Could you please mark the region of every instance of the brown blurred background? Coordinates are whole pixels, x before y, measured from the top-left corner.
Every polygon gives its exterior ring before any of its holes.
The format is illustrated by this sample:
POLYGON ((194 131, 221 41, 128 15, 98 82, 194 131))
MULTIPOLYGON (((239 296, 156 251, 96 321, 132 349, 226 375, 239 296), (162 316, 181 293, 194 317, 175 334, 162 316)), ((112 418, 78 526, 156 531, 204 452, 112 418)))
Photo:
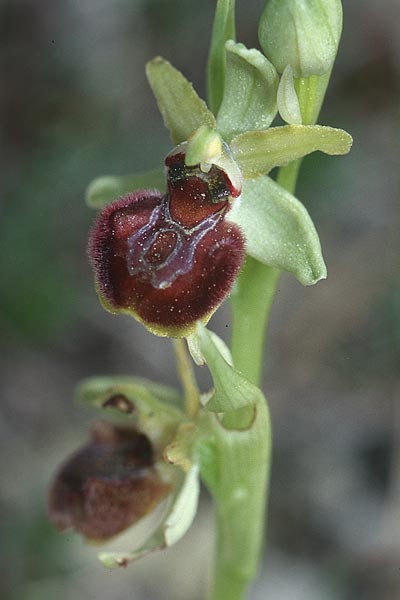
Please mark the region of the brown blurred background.
MULTIPOLYGON (((187 75, 204 96, 204 71, 214 7, 213 0, 1 0, 0 5, 0 153, 1 157, 0 252, 1 405, 0 592, 3 600, 199 600, 206 584, 213 530, 211 504, 205 492, 194 527, 176 547, 119 572, 107 571, 97 562, 94 551, 73 535, 58 535, 46 520, 45 493, 51 474, 68 451, 82 442, 94 414, 72 402, 74 386, 84 376, 105 373, 133 373, 176 385, 170 342, 154 338, 129 318, 110 316, 99 307, 85 253, 87 231, 93 216, 83 203, 85 186, 96 175, 130 173, 160 164, 170 145, 144 75, 144 61, 162 53, 187 75)), ((355 144, 349 157, 331 158, 318 154, 305 159, 297 194, 308 208, 319 229, 330 279, 306 290, 287 275, 282 276, 272 314, 264 386, 270 401, 274 430, 274 450, 267 555, 259 578, 252 590, 251 600, 398 600, 400 596, 400 270, 399 156, 400 6, 397 0, 344 0, 344 37, 320 122, 350 130, 355 144)), ((238 0, 238 40, 257 47, 257 24, 263 0, 238 0)), ((211 324, 221 335, 229 336, 229 306, 223 306, 211 324)))

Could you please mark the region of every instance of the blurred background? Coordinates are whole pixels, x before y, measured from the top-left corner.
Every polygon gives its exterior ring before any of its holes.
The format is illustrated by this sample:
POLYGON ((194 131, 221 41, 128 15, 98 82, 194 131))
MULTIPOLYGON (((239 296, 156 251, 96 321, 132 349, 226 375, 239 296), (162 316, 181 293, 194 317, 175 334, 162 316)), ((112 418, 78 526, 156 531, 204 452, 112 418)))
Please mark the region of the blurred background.
MULTIPOLYGON (((0 153, 1 157, 0 412, 1 468, 0 593, 3 600, 143 600, 200 600, 205 589, 212 548, 213 525, 211 503, 205 491, 195 524, 177 547, 118 572, 104 570, 92 550, 73 534, 56 534, 46 517, 46 490, 57 464, 86 438, 87 426, 96 416, 72 401, 75 384, 85 376, 106 373, 132 373, 176 385, 173 357, 169 341, 155 338, 128 317, 114 317, 100 309, 85 253, 87 232, 93 216, 83 203, 85 187, 96 175, 127 174, 159 165, 171 146, 144 75, 144 62, 160 53, 191 78, 200 94, 205 94, 204 72, 215 2, 208 0, 0 0, 0 153)), ((250 600, 398 600, 400 596, 400 255, 399 170, 400 6, 397 0, 344 0, 344 36, 320 122, 350 130, 355 144, 349 157, 331 158, 316 153, 304 161, 297 195, 307 206, 319 230, 330 278, 313 288, 302 288, 293 278, 283 274, 272 313, 264 386, 270 402, 274 431, 274 451, 266 558, 250 600)), ((263 0, 238 1, 238 40, 258 48, 257 25, 263 6, 263 0)), ((229 337, 229 305, 220 309, 210 325, 223 336, 229 337)))

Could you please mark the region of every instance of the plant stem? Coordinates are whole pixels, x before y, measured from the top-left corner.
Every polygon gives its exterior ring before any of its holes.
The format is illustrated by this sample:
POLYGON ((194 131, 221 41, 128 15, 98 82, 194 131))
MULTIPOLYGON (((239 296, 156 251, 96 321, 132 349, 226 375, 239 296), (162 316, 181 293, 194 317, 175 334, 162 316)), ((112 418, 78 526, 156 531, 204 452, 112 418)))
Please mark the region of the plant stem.
POLYGON ((234 365, 250 381, 258 385, 260 381, 263 359, 263 354, 267 322, 279 275, 279 271, 263 264, 248 256, 245 265, 237 281, 235 291, 232 296, 232 334, 231 347, 234 365))
POLYGON ((225 81, 225 67, 226 61, 224 44, 229 39, 235 39, 235 0, 218 0, 215 13, 207 69, 207 75, 208 103, 213 113, 216 115, 222 101, 225 81))
POLYGON ((298 159, 290 163, 286 166, 279 169, 276 180, 279 185, 287 191, 293 194, 295 190, 302 159, 298 159))
MULTIPOLYGON (((239 576, 235 571, 227 569, 218 564, 218 569, 215 570, 215 574, 212 592, 211 600, 239 600, 243 598, 248 586, 248 581, 239 576)), ((222 538, 220 529, 218 527, 217 534, 220 540, 222 538)), ((219 548, 217 545, 217 550, 219 553, 219 548)))

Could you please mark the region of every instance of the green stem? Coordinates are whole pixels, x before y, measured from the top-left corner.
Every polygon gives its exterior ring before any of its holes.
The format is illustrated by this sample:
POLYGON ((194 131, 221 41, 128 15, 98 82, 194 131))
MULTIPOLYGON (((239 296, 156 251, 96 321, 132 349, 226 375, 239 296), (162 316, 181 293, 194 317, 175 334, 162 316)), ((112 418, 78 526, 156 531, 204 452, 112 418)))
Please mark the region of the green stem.
POLYGON ((208 105, 216 116, 222 100, 225 82, 225 69, 226 65, 225 46, 225 42, 229 39, 235 39, 235 0, 218 0, 215 13, 207 69, 207 77, 208 105))
POLYGON ((289 192, 293 194, 295 190, 302 159, 298 159, 290 163, 286 166, 279 169, 276 180, 279 185, 283 188, 289 192))
MULTIPOLYGON (((211 598, 211 600, 239 600, 243 598, 248 586, 248 581, 239 576, 236 572, 223 566, 218 564, 215 573, 211 598)), ((217 534, 220 540, 222 537, 222 531, 221 531, 217 521, 217 534)), ((219 546, 217 546, 217 551, 219 551, 219 546)))
POLYGON ((249 380, 258 386, 261 376, 267 323, 279 275, 279 271, 248 257, 236 284, 236 288, 231 298, 232 308, 232 334, 231 347, 234 365, 249 380))
POLYGON ((173 343, 175 351, 178 375, 181 382, 184 393, 185 411, 188 417, 192 419, 196 418, 200 405, 200 393, 196 381, 191 361, 188 355, 186 344, 183 339, 174 339, 173 343))

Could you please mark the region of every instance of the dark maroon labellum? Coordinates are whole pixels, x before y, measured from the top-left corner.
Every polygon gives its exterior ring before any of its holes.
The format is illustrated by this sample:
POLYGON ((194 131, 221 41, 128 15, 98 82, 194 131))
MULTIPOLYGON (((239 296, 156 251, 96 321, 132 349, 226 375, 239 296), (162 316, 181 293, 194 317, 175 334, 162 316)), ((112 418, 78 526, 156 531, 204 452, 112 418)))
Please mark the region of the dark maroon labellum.
POLYGON ((59 530, 73 528, 89 539, 102 541, 118 534, 152 510, 169 490, 169 486, 162 482, 153 465, 153 451, 149 438, 132 428, 115 426, 107 423, 100 423, 93 429, 91 441, 72 456, 59 471, 51 488, 49 496, 49 514, 52 521, 59 530))
POLYGON ((226 173, 214 165, 205 173, 198 167, 187 167, 184 162, 184 154, 179 152, 166 157, 168 194, 163 196, 157 191, 146 190, 132 193, 106 207, 100 215, 92 231, 89 243, 89 253, 96 276, 99 292, 107 308, 113 312, 131 312, 151 330, 161 335, 181 336, 189 333, 198 319, 207 320, 228 293, 244 259, 244 239, 238 227, 224 221, 230 206, 230 198, 241 193, 232 186, 226 173))

